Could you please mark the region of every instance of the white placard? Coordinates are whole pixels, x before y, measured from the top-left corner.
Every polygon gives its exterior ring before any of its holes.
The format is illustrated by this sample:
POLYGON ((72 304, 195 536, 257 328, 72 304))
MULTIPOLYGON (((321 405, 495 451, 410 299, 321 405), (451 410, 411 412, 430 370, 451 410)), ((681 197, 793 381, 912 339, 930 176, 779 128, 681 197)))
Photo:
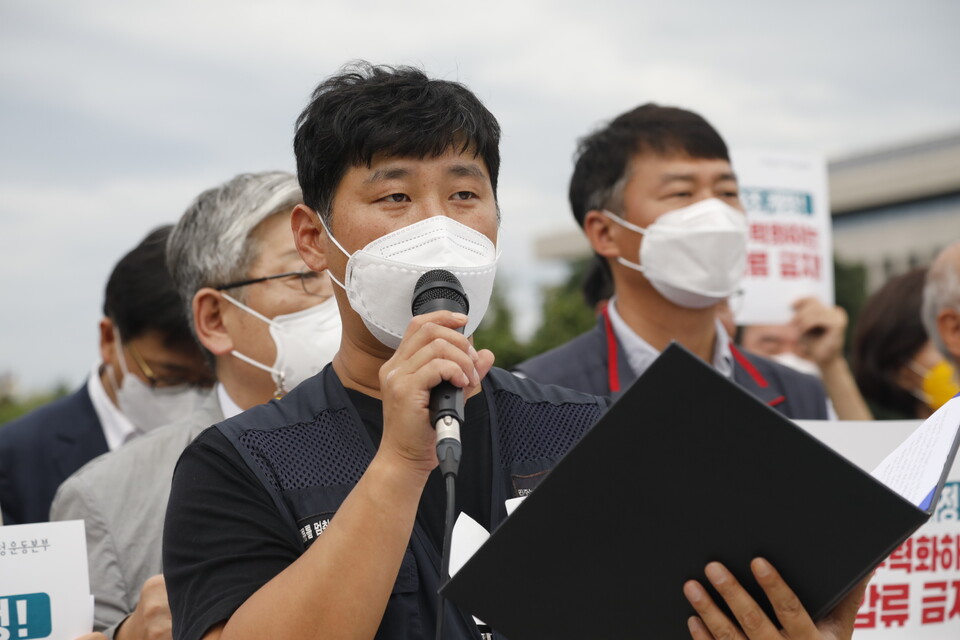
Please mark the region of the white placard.
MULTIPOLYGON (((931 519, 898 548, 880 567, 871 582, 856 620, 855 640, 955 640, 960 637, 960 456, 953 464, 931 519)), ((846 421, 797 421, 800 426, 868 472, 917 429, 921 421, 872 422, 846 421)))
POLYGON ((791 305, 802 297, 815 296, 828 306, 834 305, 834 291, 831 223, 825 158, 819 155, 741 149, 731 151, 732 164, 739 180, 741 200, 747 212, 748 228, 748 250, 746 274, 743 280, 743 296, 733 301, 732 307, 737 324, 786 324, 793 316, 791 305))
POLYGON ((68 640, 90 632, 93 624, 93 598, 90 594, 85 535, 83 520, 0 526, 0 640, 30 640, 47 638, 68 640))

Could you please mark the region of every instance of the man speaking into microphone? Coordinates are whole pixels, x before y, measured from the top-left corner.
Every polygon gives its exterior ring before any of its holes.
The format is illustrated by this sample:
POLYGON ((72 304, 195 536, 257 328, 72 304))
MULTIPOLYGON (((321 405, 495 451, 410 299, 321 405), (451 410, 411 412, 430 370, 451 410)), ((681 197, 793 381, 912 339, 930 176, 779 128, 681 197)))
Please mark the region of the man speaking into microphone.
MULTIPOLYGON (((291 217, 295 243, 308 268, 330 272, 344 327, 340 348, 330 365, 282 398, 220 423, 202 433, 184 453, 175 472, 165 525, 163 562, 176 640, 262 638, 433 638, 436 632, 445 500, 429 406, 435 389, 445 381, 463 392, 462 455, 456 480, 456 512, 464 512, 492 531, 506 516, 504 500, 528 494, 601 415, 607 403, 601 398, 525 380, 493 367, 494 354, 473 347, 470 338, 488 307, 497 263, 499 132, 497 121, 467 88, 457 83, 428 79, 420 70, 356 65, 320 83, 297 122, 294 146, 304 202, 291 217), (426 273, 439 270, 450 273, 464 292, 467 314, 444 309, 414 314, 414 295, 426 273)), ((689 593, 702 620, 692 633, 698 640, 722 634, 728 618, 691 584, 689 593)), ((805 638, 846 637, 862 592, 830 618, 843 633, 823 636, 808 618, 789 621, 805 638)), ((480 638, 472 617, 451 606, 443 616, 443 638, 480 638)), ((721 591, 736 615, 757 605, 729 579, 721 591)), ((760 579, 775 606, 789 601, 789 589, 773 572, 760 579)), ((747 638, 760 640, 777 629, 761 614, 747 638)))

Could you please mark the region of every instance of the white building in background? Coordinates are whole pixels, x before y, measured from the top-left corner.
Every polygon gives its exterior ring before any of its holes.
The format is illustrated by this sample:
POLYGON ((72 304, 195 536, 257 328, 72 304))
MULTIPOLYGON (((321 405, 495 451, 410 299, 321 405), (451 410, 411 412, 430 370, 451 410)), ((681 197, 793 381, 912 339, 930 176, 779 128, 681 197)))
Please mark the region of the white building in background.
POLYGON ((0 373, 0 403, 13 401, 17 395, 18 389, 17 378, 11 371, 4 371, 0 373))
MULTIPOLYGON (((856 154, 828 162, 828 175, 833 228, 834 255, 843 262, 863 264, 866 268, 868 294, 879 287, 886 279, 916 266, 927 265, 944 246, 960 238, 960 130, 929 139, 856 154)), ((535 255, 542 260, 571 259, 586 255, 591 249, 578 229, 547 234, 535 239, 535 255)))
POLYGON ((944 246, 960 238, 960 131, 934 138, 858 154, 831 161, 828 166, 833 227, 834 254, 843 262, 860 263, 867 267, 867 292, 872 292, 888 278, 914 267, 927 265, 944 246))

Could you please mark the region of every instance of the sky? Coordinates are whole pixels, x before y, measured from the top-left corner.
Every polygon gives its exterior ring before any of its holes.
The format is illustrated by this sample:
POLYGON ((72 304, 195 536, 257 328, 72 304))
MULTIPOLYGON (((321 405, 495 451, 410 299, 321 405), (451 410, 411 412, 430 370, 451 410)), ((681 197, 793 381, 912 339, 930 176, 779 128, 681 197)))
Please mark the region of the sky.
POLYGON ((696 110, 715 125, 731 146, 814 152, 836 158, 960 130, 960 38, 960 4, 952 0, 859 0, 786 3, 752 0, 735 3, 541 0, 461 4, 423 0, 348 2, 293 0, 203 0, 151 2, 136 0, 1 0, 0 5, 0 353, 0 371, 16 375, 21 391, 80 384, 97 358, 97 325, 105 282, 115 262, 155 226, 175 221, 197 194, 242 172, 295 168, 291 144, 294 122, 316 84, 353 59, 420 66, 434 77, 464 82, 499 119, 503 132, 499 200, 503 216, 499 281, 515 308, 520 333, 529 333, 540 322, 538 288, 563 276, 562 265, 536 263, 531 244, 541 234, 575 227, 565 196, 577 139, 620 113, 649 100, 696 110))

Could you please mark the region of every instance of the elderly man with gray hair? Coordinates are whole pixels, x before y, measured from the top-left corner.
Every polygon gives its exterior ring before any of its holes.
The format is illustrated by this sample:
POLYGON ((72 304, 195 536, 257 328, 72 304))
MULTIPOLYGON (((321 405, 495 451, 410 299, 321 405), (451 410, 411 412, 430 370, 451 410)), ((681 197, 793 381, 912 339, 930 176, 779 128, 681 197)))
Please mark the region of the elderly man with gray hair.
POLYGON ((954 383, 956 383, 956 373, 960 368, 960 241, 956 241, 941 251, 929 269, 924 290, 922 313, 924 325, 931 340, 944 357, 952 362, 954 370, 954 383))
POLYGON ((308 270, 295 248, 290 221, 292 210, 303 201, 295 176, 281 171, 241 175, 198 196, 174 228, 167 246, 167 264, 186 305, 190 326, 216 372, 218 384, 206 402, 189 418, 159 429, 112 454, 99 457, 80 469, 60 487, 51 511, 52 520, 85 519, 91 583, 96 600, 94 633, 83 638, 150 639, 171 638, 171 621, 161 563, 161 539, 171 477, 180 453, 192 439, 212 424, 280 396, 325 366, 340 346, 341 323, 328 275, 308 270))

